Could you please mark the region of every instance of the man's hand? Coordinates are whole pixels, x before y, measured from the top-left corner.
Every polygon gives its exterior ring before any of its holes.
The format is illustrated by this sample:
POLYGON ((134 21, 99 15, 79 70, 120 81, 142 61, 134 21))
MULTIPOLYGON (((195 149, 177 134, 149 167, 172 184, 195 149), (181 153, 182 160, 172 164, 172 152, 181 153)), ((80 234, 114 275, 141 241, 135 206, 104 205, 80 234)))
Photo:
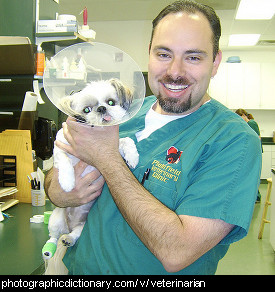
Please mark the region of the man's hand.
POLYGON ((81 175, 87 166, 87 164, 81 161, 75 166, 75 174, 76 184, 74 189, 70 192, 65 192, 60 186, 58 180, 58 169, 52 168, 45 178, 45 190, 49 198, 56 206, 63 207, 74 207, 82 205, 91 201, 95 199, 100 195, 105 181, 100 172, 96 169, 83 177, 81 175))
POLYGON ((93 166, 100 170, 101 167, 107 164, 108 166, 108 159, 112 159, 114 156, 119 157, 120 155, 119 150, 119 127, 117 126, 94 127, 76 122, 75 120, 69 117, 65 123, 63 123, 63 131, 65 139, 68 141, 69 145, 64 144, 56 140, 56 144, 58 147, 71 154, 88 164, 93 166))

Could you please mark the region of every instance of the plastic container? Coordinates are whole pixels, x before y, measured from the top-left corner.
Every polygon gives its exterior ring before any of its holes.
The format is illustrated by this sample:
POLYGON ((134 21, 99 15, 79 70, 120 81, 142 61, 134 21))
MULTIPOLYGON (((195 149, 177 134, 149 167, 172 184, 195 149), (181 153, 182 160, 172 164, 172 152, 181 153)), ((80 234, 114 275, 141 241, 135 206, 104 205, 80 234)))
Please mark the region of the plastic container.
POLYGON ((39 76, 43 76, 45 67, 45 55, 44 50, 43 52, 41 46, 38 46, 38 50, 36 54, 36 75, 39 76))
POLYGON ((127 109, 127 113, 121 117, 108 124, 95 121, 93 126, 105 126, 123 123, 133 117, 140 109, 144 101, 146 89, 143 75, 137 63, 126 53, 120 49, 107 44, 94 42, 94 43, 85 42, 67 47, 59 52, 48 61, 45 70, 43 78, 43 84, 46 94, 52 103, 64 113, 73 117, 72 111, 68 111, 60 106, 60 102, 63 98, 70 97, 74 94, 84 89, 89 83, 94 82, 104 81, 112 79, 119 79, 125 87, 129 88, 133 96, 131 103, 127 109), (53 70, 55 74, 52 74, 53 70))

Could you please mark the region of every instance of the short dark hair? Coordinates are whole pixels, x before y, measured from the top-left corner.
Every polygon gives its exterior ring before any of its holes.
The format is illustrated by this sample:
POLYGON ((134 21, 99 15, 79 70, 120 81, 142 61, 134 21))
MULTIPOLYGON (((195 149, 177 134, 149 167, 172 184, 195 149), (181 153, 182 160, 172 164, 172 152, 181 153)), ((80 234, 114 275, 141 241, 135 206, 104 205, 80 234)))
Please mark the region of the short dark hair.
POLYGON ((202 13, 208 20, 210 24, 213 34, 213 58, 215 58, 219 50, 219 41, 221 34, 221 29, 220 20, 213 8, 207 5, 201 4, 191 0, 182 0, 180 1, 176 1, 164 8, 152 22, 153 26, 152 31, 150 43, 151 48, 152 41, 154 34, 155 29, 157 25, 163 18, 169 14, 181 12, 185 12, 189 14, 194 14, 198 12, 202 13))

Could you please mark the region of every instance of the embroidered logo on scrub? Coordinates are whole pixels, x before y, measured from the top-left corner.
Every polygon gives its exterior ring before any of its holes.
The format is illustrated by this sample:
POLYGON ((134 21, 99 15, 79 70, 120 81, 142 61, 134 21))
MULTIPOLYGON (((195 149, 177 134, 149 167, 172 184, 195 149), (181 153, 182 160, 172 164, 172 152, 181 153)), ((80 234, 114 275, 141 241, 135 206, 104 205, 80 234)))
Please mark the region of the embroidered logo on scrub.
POLYGON ((180 160, 180 156, 181 158, 182 151, 180 151, 176 148, 173 146, 171 147, 167 150, 166 161, 168 161, 169 164, 175 164, 173 163, 177 164, 180 160))
POLYGON ((174 165, 178 163, 180 160, 183 151, 179 151, 178 149, 173 146, 167 150, 165 160, 168 162, 164 163, 163 163, 155 159, 152 163, 151 171, 152 177, 160 181, 167 183, 172 181, 176 182, 181 174, 181 170, 176 169, 174 165))
POLYGON ((152 177, 156 178, 157 180, 162 181, 166 183, 170 181, 174 181, 174 182, 178 181, 178 179, 181 173, 181 170, 174 169, 173 167, 168 164, 162 163, 160 161, 156 160, 155 159, 152 163, 151 174, 152 172, 152 177))

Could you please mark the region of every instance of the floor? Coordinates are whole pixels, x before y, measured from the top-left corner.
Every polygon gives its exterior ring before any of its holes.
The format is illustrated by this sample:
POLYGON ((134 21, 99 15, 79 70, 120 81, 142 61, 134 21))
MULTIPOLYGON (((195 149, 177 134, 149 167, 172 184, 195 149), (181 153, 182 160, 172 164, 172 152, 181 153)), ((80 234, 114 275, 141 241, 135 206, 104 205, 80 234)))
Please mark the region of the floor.
MULTIPOLYGON (((264 205, 267 187, 267 184, 260 184, 260 191, 262 196, 262 200, 260 204, 255 204, 255 207, 251 225, 247 236, 242 240, 231 245, 227 254, 220 262, 217 270, 216 275, 275 275, 275 255, 273 250, 269 241, 269 230, 270 224, 265 224, 263 237, 260 241, 258 238, 258 234, 264 205)), ((267 220, 269 217, 269 211, 267 214, 267 220)))

